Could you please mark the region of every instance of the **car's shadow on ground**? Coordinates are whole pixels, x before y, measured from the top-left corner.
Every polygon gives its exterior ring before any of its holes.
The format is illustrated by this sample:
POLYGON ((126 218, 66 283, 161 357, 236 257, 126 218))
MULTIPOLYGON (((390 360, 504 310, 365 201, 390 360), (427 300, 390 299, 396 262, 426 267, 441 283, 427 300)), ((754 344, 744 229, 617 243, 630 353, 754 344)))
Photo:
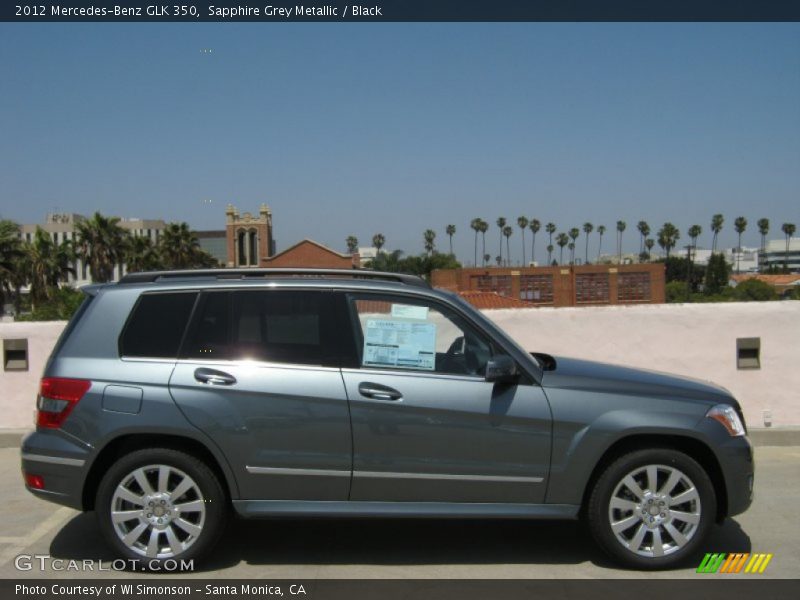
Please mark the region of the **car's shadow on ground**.
MULTIPOLYGON (((510 564, 577 564, 589 561, 599 567, 619 569, 596 546, 583 523, 570 521, 373 519, 307 519, 251 520, 231 519, 224 535, 211 555, 199 565, 201 573, 222 570, 243 563, 258 565, 357 565, 472 564, 477 565, 510 564)), ((75 516, 58 532, 50 546, 51 557, 65 559, 100 559, 108 562, 116 558, 102 538, 93 512, 75 516)), ((735 520, 727 519, 723 524, 715 527, 705 547, 683 566, 698 565, 703 552, 750 552, 751 540, 735 520)))

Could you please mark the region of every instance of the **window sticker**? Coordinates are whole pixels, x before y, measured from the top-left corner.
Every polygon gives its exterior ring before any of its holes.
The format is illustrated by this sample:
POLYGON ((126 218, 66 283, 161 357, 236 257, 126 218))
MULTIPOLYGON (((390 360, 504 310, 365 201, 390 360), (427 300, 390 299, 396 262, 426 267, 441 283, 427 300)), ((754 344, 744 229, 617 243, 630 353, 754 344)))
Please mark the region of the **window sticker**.
POLYGON ((367 319, 364 339, 363 366, 395 367, 433 371, 435 367, 435 357, 436 325, 432 323, 420 323, 382 319, 367 319))
POLYGON ((428 314, 428 307, 415 305, 397 304, 393 303, 391 306, 391 316, 397 318, 403 318, 419 320, 427 320, 428 314))

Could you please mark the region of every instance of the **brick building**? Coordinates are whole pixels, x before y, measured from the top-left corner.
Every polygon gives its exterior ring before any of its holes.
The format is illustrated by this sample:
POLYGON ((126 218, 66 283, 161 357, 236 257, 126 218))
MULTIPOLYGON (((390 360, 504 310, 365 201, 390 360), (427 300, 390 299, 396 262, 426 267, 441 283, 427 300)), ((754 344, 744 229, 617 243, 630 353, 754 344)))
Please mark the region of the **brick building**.
POLYGON ((358 253, 352 254, 342 254, 312 240, 304 239, 285 250, 261 261, 261 266, 273 268, 335 268, 344 269, 359 268, 360 264, 358 253))
POLYGON ((628 265, 592 265, 514 268, 471 268, 448 270, 433 270, 431 277, 432 286, 458 292, 494 292, 502 296, 519 300, 535 306, 571 306, 625 304, 665 303, 665 268, 663 264, 632 264, 628 265))

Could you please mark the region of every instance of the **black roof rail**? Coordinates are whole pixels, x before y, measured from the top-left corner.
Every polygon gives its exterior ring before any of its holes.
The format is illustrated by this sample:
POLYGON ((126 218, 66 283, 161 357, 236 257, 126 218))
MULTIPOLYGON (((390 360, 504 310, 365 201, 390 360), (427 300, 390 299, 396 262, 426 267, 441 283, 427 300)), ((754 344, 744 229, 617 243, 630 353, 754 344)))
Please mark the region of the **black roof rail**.
POLYGON ((151 283, 166 279, 203 278, 230 279, 239 279, 281 277, 309 277, 330 278, 375 279, 396 282, 411 286, 429 288, 431 286, 421 277, 413 274, 374 271, 366 269, 263 268, 218 268, 216 269, 195 269, 139 272, 127 274, 120 279, 118 284, 128 284, 151 283))

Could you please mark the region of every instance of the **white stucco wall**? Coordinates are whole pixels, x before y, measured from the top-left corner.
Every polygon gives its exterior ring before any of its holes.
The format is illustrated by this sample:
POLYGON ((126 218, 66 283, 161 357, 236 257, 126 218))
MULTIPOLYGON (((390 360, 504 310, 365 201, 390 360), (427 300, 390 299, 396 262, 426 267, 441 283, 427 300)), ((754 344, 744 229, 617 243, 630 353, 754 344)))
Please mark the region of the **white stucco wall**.
MULTIPOLYGON (((750 427, 763 427, 763 410, 771 410, 773 427, 800 426, 800 301, 744 303, 519 309, 487 311, 487 315, 507 331, 526 349, 674 373, 712 381, 730 389, 741 402, 750 427), (736 370, 736 341, 737 337, 761 337, 761 370, 736 370)), ((66 323, 0 323, 0 338, 29 338, 30 369, 26 372, 0 372, 0 428, 30 428, 39 379, 46 359, 66 323)))
POLYGON ((749 427, 764 427, 762 410, 771 410, 773 427, 800 426, 800 301, 762 303, 674 304, 568 308, 517 309, 486 311, 487 315, 529 350, 673 373, 711 381, 728 388, 742 404, 749 427), (736 339, 741 337, 761 337, 761 370, 736 370, 736 339))

